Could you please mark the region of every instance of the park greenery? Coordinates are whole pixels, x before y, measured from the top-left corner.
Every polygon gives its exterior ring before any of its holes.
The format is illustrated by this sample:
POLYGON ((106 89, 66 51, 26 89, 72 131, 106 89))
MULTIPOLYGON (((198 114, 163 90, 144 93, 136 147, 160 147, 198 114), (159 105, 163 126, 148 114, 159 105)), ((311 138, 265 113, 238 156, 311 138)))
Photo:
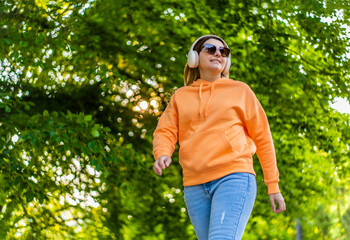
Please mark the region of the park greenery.
POLYGON ((272 212, 260 165, 255 154, 254 163, 258 185, 258 196, 243 238, 247 240, 274 239, 295 239, 297 220, 301 225, 303 239, 350 239, 350 116, 330 107, 337 97, 350 99, 349 51, 350 47, 350 3, 346 0, 222 0, 216 1, 194 0, 135 0, 131 1, 111 0, 2 0, 0 7, 0 239, 196 239, 183 199, 181 168, 178 163, 178 144, 172 158, 172 164, 161 177, 154 174, 152 148, 153 131, 174 90, 184 86, 183 73, 187 53, 193 41, 203 34, 216 34, 226 40, 232 52, 230 78, 245 82, 253 89, 265 110, 270 123, 280 174, 280 187, 288 209, 279 215, 272 212))

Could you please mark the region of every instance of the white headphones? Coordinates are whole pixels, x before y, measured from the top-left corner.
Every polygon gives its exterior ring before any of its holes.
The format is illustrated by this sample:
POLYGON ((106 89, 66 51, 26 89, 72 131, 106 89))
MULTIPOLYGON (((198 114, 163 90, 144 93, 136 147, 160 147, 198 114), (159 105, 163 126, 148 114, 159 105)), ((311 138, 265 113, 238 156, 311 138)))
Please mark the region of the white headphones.
MULTIPOLYGON (((194 50, 193 49, 193 48, 197 42, 201 39, 205 37, 211 37, 221 39, 225 46, 225 47, 229 47, 228 46, 225 41, 221 38, 215 35, 204 35, 197 39, 192 45, 188 53, 187 58, 188 58, 187 62, 189 67, 192 68, 197 68, 199 63, 199 59, 198 52, 194 50)), ((231 63, 231 52, 227 58, 226 65, 222 73, 223 75, 228 77, 228 75, 231 63)))

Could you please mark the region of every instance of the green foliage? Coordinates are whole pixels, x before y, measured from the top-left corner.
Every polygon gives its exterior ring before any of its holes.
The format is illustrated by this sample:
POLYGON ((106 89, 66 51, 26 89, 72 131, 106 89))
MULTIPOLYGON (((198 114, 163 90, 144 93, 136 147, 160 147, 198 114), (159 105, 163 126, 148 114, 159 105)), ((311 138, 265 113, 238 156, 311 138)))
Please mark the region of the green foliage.
POLYGON ((174 89, 183 86, 183 72, 189 47, 196 38, 205 34, 217 34, 225 39, 232 51, 231 78, 248 83, 257 95, 267 113, 274 140, 280 175, 280 187, 286 201, 287 211, 277 216, 272 212, 258 159, 254 158, 258 184, 258 197, 243 239, 295 239, 295 219, 300 219, 305 239, 349 239, 349 191, 350 181, 349 146, 350 132, 349 115, 337 112, 328 106, 337 97, 349 97, 349 60, 345 55, 350 47, 343 24, 349 24, 349 3, 345 1, 253 1, 231 0, 209 1, 200 0, 168 1, 114 1, 110 0, 88 1, 5 0, 0 2, 0 177, 0 239, 196 239, 183 202, 181 171, 176 150, 173 156, 173 163, 160 178, 153 173, 152 135, 159 117, 174 89), (322 18, 334 18, 331 23, 324 22, 322 18))

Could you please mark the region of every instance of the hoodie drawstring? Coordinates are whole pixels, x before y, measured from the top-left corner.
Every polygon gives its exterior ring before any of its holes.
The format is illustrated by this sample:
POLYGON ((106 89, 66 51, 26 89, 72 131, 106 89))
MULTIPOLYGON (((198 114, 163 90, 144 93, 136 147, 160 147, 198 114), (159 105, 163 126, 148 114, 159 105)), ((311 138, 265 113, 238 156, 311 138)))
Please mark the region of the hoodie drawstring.
MULTIPOLYGON (((205 119, 208 115, 208 111, 211 99, 214 91, 215 81, 211 84, 211 86, 210 95, 207 103, 205 107, 204 111, 205 119)), ((200 103, 199 112, 201 118, 202 116, 202 91, 203 81, 201 81, 200 84, 199 91, 200 103)))
POLYGON ((208 110, 210 103, 213 93, 215 84, 215 83, 216 82, 212 83, 211 87, 210 96, 206 106, 205 115, 206 118, 208 114, 208 110))
POLYGON ((201 80, 199 90, 200 104, 199 110, 200 118, 202 116, 201 112, 202 106, 202 96, 201 91, 202 93, 202 87, 203 83, 201 80))

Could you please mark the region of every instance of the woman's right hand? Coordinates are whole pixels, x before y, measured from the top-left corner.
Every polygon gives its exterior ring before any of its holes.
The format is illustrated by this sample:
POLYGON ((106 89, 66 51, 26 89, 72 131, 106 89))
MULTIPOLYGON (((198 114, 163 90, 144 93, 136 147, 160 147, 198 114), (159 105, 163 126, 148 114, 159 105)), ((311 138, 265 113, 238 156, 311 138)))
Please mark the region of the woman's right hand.
POLYGON ((171 158, 165 155, 163 155, 159 157, 155 162, 153 166, 153 169, 156 174, 160 176, 161 174, 162 176, 162 169, 164 169, 169 166, 172 160, 171 159, 171 158))

